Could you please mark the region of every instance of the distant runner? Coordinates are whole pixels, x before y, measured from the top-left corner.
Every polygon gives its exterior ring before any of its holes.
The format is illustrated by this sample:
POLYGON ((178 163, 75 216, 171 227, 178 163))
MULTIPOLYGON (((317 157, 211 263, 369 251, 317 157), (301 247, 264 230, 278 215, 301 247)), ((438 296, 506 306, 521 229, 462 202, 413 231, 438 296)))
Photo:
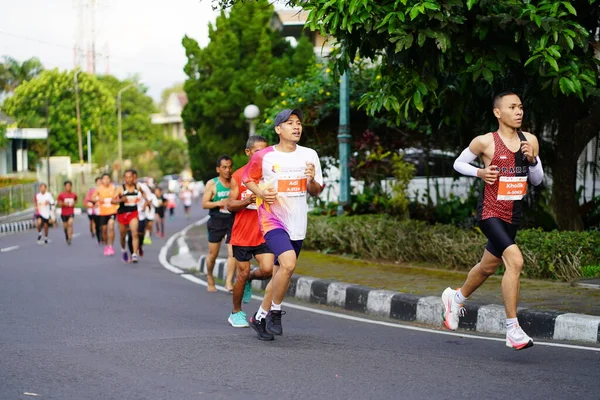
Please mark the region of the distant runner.
POLYGON ((35 199, 37 222, 37 229, 38 233, 37 240, 37 244, 48 244, 48 236, 49 224, 51 216, 51 207, 54 203, 54 198, 47 190, 47 185, 43 182, 40 186, 40 192, 36 194, 35 199), (44 236, 42 242, 42 227, 44 231, 44 236))
POLYGON ((164 223, 166 203, 167 201, 162 191, 158 186, 154 190, 154 194, 157 200, 158 204, 156 208, 155 224, 157 236, 164 238, 165 236, 164 232, 165 230, 165 221, 164 223))
POLYGON ((78 198, 76 194, 72 192, 72 181, 64 181, 64 191, 60 193, 57 199, 58 206, 61 207, 61 218, 63 225, 65 236, 66 241, 69 246, 72 243, 73 231, 74 207, 76 203, 78 198))
POLYGON ((114 227, 118 205, 114 203, 118 203, 116 188, 111 182, 110 174, 106 173, 102 175, 101 183, 96 189, 94 196, 94 200, 99 206, 99 214, 97 222, 101 227, 102 233, 102 238, 104 245, 104 256, 111 256, 115 255, 113 245, 115 232, 114 227))

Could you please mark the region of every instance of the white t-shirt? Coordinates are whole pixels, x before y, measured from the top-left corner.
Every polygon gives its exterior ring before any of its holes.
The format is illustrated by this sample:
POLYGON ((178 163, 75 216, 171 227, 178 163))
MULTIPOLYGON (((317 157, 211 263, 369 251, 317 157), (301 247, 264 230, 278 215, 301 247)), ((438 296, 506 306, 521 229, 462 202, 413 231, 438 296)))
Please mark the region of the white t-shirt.
POLYGON ((323 179, 320 161, 317 153, 312 149, 297 145, 295 152, 282 152, 277 150, 277 146, 271 146, 254 154, 243 174, 242 182, 255 181, 263 188, 270 187, 276 188, 278 194, 275 202, 270 205, 264 204, 261 199, 257 199, 259 224, 264 234, 275 229, 285 229, 292 240, 302 240, 306 237, 308 205, 307 180, 305 173, 307 162, 313 163, 315 167, 315 181, 323 187, 323 179))
POLYGON ((182 198, 184 206, 191 206, 192 204, 193 193, 189 190, 186 190, 182 192, 182 198))
POLYGON ((38 215, 45 219, 49 219, 51 214, 51 206, 54 202, 53 196, 48 192, 42 194, 41 192, 36 195, 36 203, 38 215))

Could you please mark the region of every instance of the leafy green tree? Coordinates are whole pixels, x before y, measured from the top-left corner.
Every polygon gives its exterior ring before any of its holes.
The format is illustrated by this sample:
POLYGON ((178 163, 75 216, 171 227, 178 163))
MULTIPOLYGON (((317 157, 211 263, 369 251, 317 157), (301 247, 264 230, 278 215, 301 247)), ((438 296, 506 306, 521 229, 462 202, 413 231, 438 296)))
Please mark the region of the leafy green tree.
POLYGON ((184 69, 188 77, 184 85, 189 101, 184 110, 183 117, 188 137, 188 143, 192 170, 196 178, 205 180, 214 175, 214 163, 221 154, 228 153, 232 156, 242 151, 249 131, 242 112, 247 104, 254 103, 263 111, 269 104, 269 99, 278 96, 280 86, 285 78, 299 74, 314 60, 314 53, 306 54, 307 43, 303 40, 297 47, 303 54, 300 62, 289 44, 270 28, 270 22, 273 15, 273 8, 267 0, 261 0, 238 7, 233 7, 229 13, 222 12, 214 24, 209 26, 210 43, 202 49, 195 40, 186 36, 182 42, 189 60, 184 69))
MULTIPOLYGON (((600 6, 597 0, 560 1, 556 0, 521 1, 517 0, 494 1, 482 0, 397 0, 369 1, 291 0, 288 4, 300 6, 309 11, 309 26, 335 38, 342 52, 338 64, 340 71, 354 61, 356 55, 378 61, 382 80, 374 81, 372 88, 363 98, 362 104, 372 116, 383 109, 394 112, 399 120, 424 120, 437 138, 444 132, 457 133, 463 146, 474 136, 493 128, 494 121, 490 111, 493 93, 508 89, 521 93, 526 107, 526 127, 543 139, 542 155, 553 174, 553 206, 560 229, 582 229, 575 187, 578 157, 585 146, 600 130, 599 62, 596 56, 599 48, 600 6)), ((218 3, 224 7, 244 1, 225 0, 218 3)))
MULTIPOLYGON (((74 71, 64 72, 56 69, 43 71, 39 76, 21 84, 15 90, 13 95, 5 100, 3 107, 3 111, 14 118, 20 127, 28 127, 32 128, 49 126, 50 132, 50 155, 70 156, 74 160, 79 160, 74 81, 74 71)), ((105 88, 95 76, 80 72, 78 76, 82 132, 89 130, 96 133, 99 129, 101 120, 109 118, 114 112, 114 101, 110 91, 105 88)), ((83 144, 85 156, 87 146, 85 139, 83 144)), ((45 146, 37 149, 40 153, 45 150, 45 146)), ((95 136, 93 143, 97 143, 95 136)))
POLYGON ((5 92, 12 92, 22 83, 28 81, 37 76, 44 70, 43 66, 39 59, 35 58, 31 58, 20 63, 19 61, 11 57, 5 56, 0 64, 0 93, 5 92))
MULTIPOLYGON (((122 121, 122 137, 126 140, 148 141, 162 134, 160 127, 152 124, 150 115, 157 110, 152 98, 146 94, 147 88, 141 85, 137 84, 122 92, 121 99, 122 121)), ((116 102, 118 91, 133 83, 137 83, 138 79, 136 77, 122 81, 111 75, 98 76, 98 80, 110 91, 113 98, 116 102)), ((103 121, 103 140, 116 140, 117 136, 117 111, 115 107, 115 111, 111 113, 108 119, 103 121)))

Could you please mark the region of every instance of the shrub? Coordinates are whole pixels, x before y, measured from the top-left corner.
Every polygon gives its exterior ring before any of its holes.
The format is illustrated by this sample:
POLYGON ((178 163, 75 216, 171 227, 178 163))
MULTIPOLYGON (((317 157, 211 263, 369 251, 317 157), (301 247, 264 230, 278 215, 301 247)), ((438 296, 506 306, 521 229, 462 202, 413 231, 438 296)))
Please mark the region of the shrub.
MULTIPOLYGON (((352 255, 362 258, 406 262, 424 262, 433 263, 448 269, 468 270, 479 261, 487 240, 483 234, 477 229, 464 230, 452 225, 430 225, 423 221, 403 220, 383 215, 364 215, 360 216, 329 217, 309 216, 308 233, 305 243, 306 248, 328 252, 352 255)), ((554 279, 569 281, 592 273, 592 267, 581 267, 596 264, 600 257, 600 232, 546 232, 539 230, 520 230, 517 240, 525 258, 524 276, 531 278, 554 279)))

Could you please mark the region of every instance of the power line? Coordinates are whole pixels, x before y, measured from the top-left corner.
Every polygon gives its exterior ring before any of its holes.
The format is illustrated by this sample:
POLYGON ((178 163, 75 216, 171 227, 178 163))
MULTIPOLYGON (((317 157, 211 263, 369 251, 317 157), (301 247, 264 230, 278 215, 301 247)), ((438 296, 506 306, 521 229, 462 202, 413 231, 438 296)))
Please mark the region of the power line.
MULTIPOLYGON (((66 49, 72 52, 72 46, 49 41, 30 37, 5 31, 0 28, 0 35, 3 35, 38 43, 43 44, 50 45, 66 49)), ((109 55, 96 52, 96 56, 108 56, 112 58, 120 59, 130 61, 134 61, 141 64, 151 64, 163 66, 175 67, 182 68, 182 66, 178 64, 155 61, 141 60, 137 58, 117 55, 109 55)), ((83 53, 87 55, 87 52, 83 53)))

